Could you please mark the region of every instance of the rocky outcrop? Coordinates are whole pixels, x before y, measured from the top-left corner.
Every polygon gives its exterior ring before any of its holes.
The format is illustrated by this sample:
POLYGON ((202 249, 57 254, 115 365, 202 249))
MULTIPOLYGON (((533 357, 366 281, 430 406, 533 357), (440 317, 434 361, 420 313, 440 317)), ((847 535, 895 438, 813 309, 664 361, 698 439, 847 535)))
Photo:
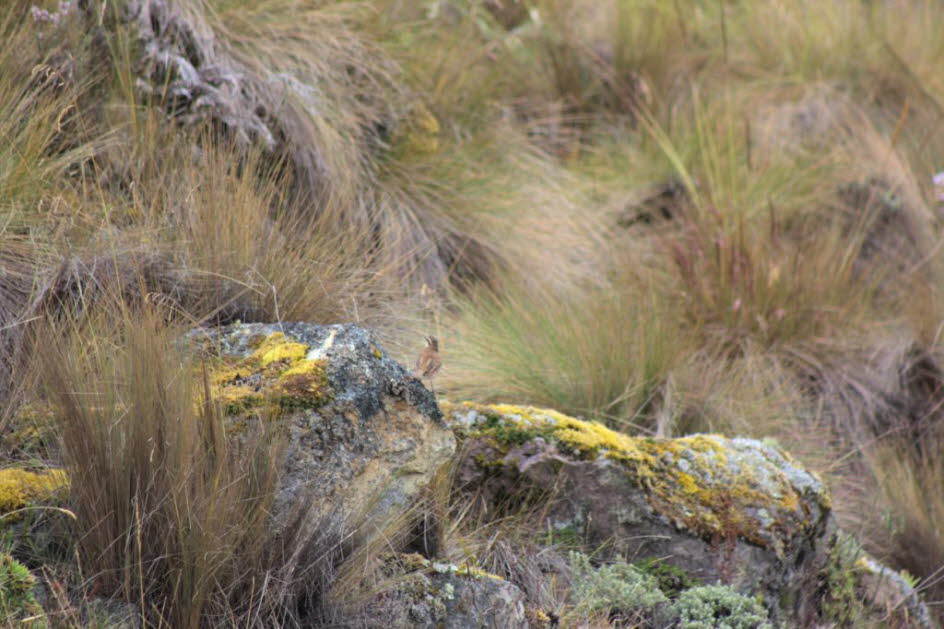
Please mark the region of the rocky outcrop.
POLYGON ((654 558, 681 571, 699 584, 723 583, 746 595, 761 597, 773 621, 815 625, 823 617, 824 576, 829 571, 836 537, 829 496, 821 481, 772 444, 750 439, 730 439, 716 435, 697 435, 676 439, 630 437, 597 423, 579 420, 550 410, 506 405, 448 404, 447 420, 465 442, 457 474, 458 482, 495 508, 529 499, 544 502, 543 520, 534 523, 535 531, 554 531, 602 557, 628 557, 636 561, 654 558))
MULTIPOLYGON (((439 405, 418 379, 384 353, 370 332, 354 325, 236 324, 188 334, 184 343, 197 359, 203 390, 225 414, 224 426, 229 439, 251 439, 259 428, 274 429, 283 439, 280 480, 272 508, 272 528, 297 523, 368 522, 361 530, 371 538, 393 519, 403 523, 437 475, 452 462, 455 482, 451 500, 468 513, 481 500, 476 522, 488 527, 509 515, 530 514, 517 520, 524 549, 559 545, 571 558, 494 575, 484 571, 471 553, 457 564, 455 548, 442 547, 453 561, 392 552, 377 572, 366 570, 350 617, 377 619, 395 627, 550 627, 564 613, 592 624, 597 621, 666 628, 688 622, 731 627, 861 625, 890 618, 894 626, 932 628, 935 622, 908 580, 866 557, 854 540, 836 529, 828 493, 819 479, 770 442, 707 435, 670 439, 633 437, 547 409, 467 403, 439 405)), ((37 500, 33 488, 51 491, 65 483, 64 473, 7 469, 7 509, 37 500)), ((347 538, 372 552, 369 540, 347 538)))
POLYGON ((288 439, 282 470, 281 483, 275 499, 274 521, 282 522, 303 500, 309 504, 312 517, 331 515, 367 517, 378 524, 409 506, 455 450, 453 434, 446 427, 432 395, 402 366, 385 354, 368 331, 353 325, 320 326, 302 323, 278 324, 238 324, 216 330, 198 331, 188 337, 209 360, 208 380, 214 396, 224 404, 233 434, 248 424, 278 415, 288 439))
POLYGON ((433 562, 415 554, 401 554, 388 559, 384 572, 398 584, 395 589, 378 595, 371 605, 375 617, 383 616, 387 621, 386 626, 437 629, 461 629, 475 627, 501 627, 505 629, 525 629, 532 626, 523 593, 516 586, 496 575, 489 574, 473 567, 442 562, 433 562))

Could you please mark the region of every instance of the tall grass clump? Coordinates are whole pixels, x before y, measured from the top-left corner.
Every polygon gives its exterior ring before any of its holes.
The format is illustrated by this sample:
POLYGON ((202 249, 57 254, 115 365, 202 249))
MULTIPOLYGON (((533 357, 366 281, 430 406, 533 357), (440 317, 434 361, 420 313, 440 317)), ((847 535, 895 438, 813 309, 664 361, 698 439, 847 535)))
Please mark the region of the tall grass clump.
POLYGON ((862 241, 861 227, 835 213, 837 168, 832 157, 816 157, 809 152, 789 153, 759 164, 751 160, 750 138, 737 114, 739 104, 724 97, 719 105, 702 104, 696 92, 690 122, 665 127, 648 116, 644 122, 652 143, 672 166, 674 176, 685 186, 687 202, 672 226, 651 237, 665 268, 672 277, 679 305, 693 327, 706 335, 706 342, 735 348, 745 338, 768 346, 813 340, 840 325, 849 326, 867 312, 869 284, 854 276, 854 267, 862 241))
POLYGON ((572 414, 611 419, 615 424, 644 426, 656 404, 662 383, 691 347, 691 338, 679 325, 679 321, 655 290, 640 286, 634 289, 616 285, 555 291, 545 290, 509 290, 503 295, 481 293, 464 300, 455 330, 455 348, 448 349, 449 391, 478 399, 515 400, 554 408, 572 414))
MULTIPOLYGON (((23 229, 42 214, 55 209, 47 197, 49 181, 63 175, 68 168, 93 154, 100 145, 87 135, 81 116, 90 91, 102 77, 97 68, 85 66, 89 43, 76 30, 70 19, 54 29, 28 16, 28 3, 16 1, 8 8, 0 20, 0 35, 6 44, 0 52, 0 180, 1 213, 4 226, 23 229)), ((65 192, 59 199, 69 198, 65 192)))
POLYGON ((164 164, 159 176, 143 181, 144 191, 128 208, 135 215, 144 217, 134 240, 168 258, 176 272, 176 297, 182 310, 197 319, 258 321, 297 320, 328 323, 357 318, 380 325, 380 299, 392 286, 391 266, 383 261, 370 232, 359 230, 334 211, 310 210, 289 194, 292 178, 266 167, 258 154, 243 156, 225 144, 205 143, 200 155, 183 169, 164 164))
POLYGON ((65 319, 42 334, 41 379, 58 410, 64 463, 71 477, 71 506, 77 517, 77 545, 88 590, 128 601, 159 626, 198 627, 270 611, 265 576, 266 524, 277 476, 278 441, 263 429, 238 441, 226 435, 221 411, 200 385, 200 367, 185 359, 156 311, 118 310, 90 325, 72 326, 65 319))

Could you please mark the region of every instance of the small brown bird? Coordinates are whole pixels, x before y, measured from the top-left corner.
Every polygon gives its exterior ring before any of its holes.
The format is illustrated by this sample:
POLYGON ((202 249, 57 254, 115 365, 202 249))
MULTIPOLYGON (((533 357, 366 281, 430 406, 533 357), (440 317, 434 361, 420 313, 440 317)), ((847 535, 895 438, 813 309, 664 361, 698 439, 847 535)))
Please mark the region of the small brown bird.
POLYGON ((435 396, 435 391, 432 384, 433 378, 442 366, 442 362, 439 353, 438 341, 436 337, 430 336, 425 336, 426 347, 422 350, 417 359, 415 367, 415 374, 422 379, 429 378, 431 391, 435 396))

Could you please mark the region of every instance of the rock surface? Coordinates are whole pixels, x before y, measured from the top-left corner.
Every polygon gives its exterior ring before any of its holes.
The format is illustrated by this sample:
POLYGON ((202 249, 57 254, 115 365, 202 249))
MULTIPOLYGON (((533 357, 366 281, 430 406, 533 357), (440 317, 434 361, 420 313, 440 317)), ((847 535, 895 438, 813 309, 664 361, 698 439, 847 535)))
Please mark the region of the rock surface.
POLYGON ((408 507, 455 450, 455 439, 447 428, 432 395, 406 369, 384 353, 369 332, 352 324, 323 326, 300 323, 277 324, 238 324, 216 330, 198 331, 190 335, 211 357, 210 378, 214 396, 223 401, 230 415, 231 430, 238 433, 241 422, 253 422, 276 411, 289 436, 281 482, 276 498, 273 517, 276 522, 284 520, 301 501, 309 501, 312 516, 333 514, 366 516, 380 526, 386 518, 408 507))
MULTIPOLYGON (((465 442, 457 474, 457 481, 495 507, 529 498, 548 502, 542 521, 534 524, 536 531, 554 530, 600 556, 660 559, 702 583, 724 583, 749 596, 760 596, 775 622, 817 623, 821 618, 822 576, 827 567, 836 530, 828 494, 819 479, 777 448, 752 439, 730 439, 716 435, 697 435, 676 439, 632 438, 595 423, 578 420, 550 410, 506 405, 463 404, 445 405, 446 419, 465 442)), ((897 597, 896 605, 909 598, 897 597)))
POLYGON ((525 629, 533 625, 528 618, 524 595, 515 585, 499 577, 474 568, 446 563, 432 562, 414 554, 405 554, 388 563, 388 575, 396 580, 397 586, 395 590, 379 595, 374 603, 378 613, 386 618, 385 627, 412 627, 428 629, 464 629, 476 627, 491 627, 507 629, 525 629))
POLYGON ((932 628, 937 626, 932 620, 929 610, 916 591, 901 575, 869 557, 863 557, 858 563, 857 586, 862 593, 865 604, 874 610, 876 614, 889 619, 890 626, 932 628))

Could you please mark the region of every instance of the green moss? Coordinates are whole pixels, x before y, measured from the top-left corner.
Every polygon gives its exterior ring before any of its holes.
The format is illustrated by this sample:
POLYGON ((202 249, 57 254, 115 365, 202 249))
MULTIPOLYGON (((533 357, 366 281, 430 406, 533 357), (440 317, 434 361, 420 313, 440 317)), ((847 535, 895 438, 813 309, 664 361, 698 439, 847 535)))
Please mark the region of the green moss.
MULTIPOLYGON (((485 405, 463 403, 447 405, 446 411, 458 417, 472 413, 478 418, 460 429, 466 436, 486 439, 497 446, 498 454, 493 461, 479 461, 484 466, 500 464, 508 450, 536 437, 544 437, 583 460, 609 459, 622 463, 634 482, 641 487, 655 510, 706 539, 717 543, 740 538, 782 554, 780 533, 807 525, 810 517, 806 500, 786 474, 770 474, 768 470, 759 471, 755 461, 740 456, 729 441, 718 435, 697 435, 675 439, 632 437, 612 430, 600 423, 575 419, 553 410, 503 404, 485 405)), ((829 502, 824 488, 814 498, 826 510, 829 502)), ((770 450, 773 456, 779 456, 789 463, 784 454, 770 450)))
POLYGON ((24 455, 34 454, 40 456, 44 453, 49 445, 55 443, 55 411, 52 405, 42 401, 35 401, 24 405, 20 408, 12 419, 10 432, 3 436, 4 444, 11 450, 24 455))
POLYGON ((682 591, 701 585, 698 581, 689 576, 685 571, 671 564, 656 558, 647 558, 633 564, 637 569, 653 578, 662 592, 670 599, 675 600, 682 591))
POLYGON ((580 546, 582 541, 578 533, 577 528, 572 524, 556 528, 551 528, 547 533, 545 544, 549 546, 555 546, 576 547, 580 546))
POLYGON ((486 571, 472 564, 465 562, 454 569, 454 574, 461 576, 470 577, 476 579, 488 579, 500 581, 504 581, 503 577, 486 571))
POLYGON ((482 427, 488 434, 498 442, 503 445, 515 447, 525 443, 547 431, 543 431, 537 428, 529 427, 522 427, 517 424, 504 421, 502 416, 494 414, 487 414, 486 419, 482 427))
POLYGON ((286 337, 281 333, 274 333, 264 337, 251 339, 251 345, 255 349, 250 356, 236 360, 221 358, 210 368, 209 377, 212 397, 222 405, 228 415, 238 415, 254 409, 270 411, 318 408, 331 399, 331 392, 327 377, 327 362, 323 359, 307 359, 309 347, 286 337))
MULTIPOLYGON (((56 493, 68 486, 68 478, 63 470, 53 469, 35 472, 20 468, 9 468, 0 470, 0 516, 37 503, 47 503, 51 501, 56 493)), ((14 515, 9 518, 18 517, 14 515)))

